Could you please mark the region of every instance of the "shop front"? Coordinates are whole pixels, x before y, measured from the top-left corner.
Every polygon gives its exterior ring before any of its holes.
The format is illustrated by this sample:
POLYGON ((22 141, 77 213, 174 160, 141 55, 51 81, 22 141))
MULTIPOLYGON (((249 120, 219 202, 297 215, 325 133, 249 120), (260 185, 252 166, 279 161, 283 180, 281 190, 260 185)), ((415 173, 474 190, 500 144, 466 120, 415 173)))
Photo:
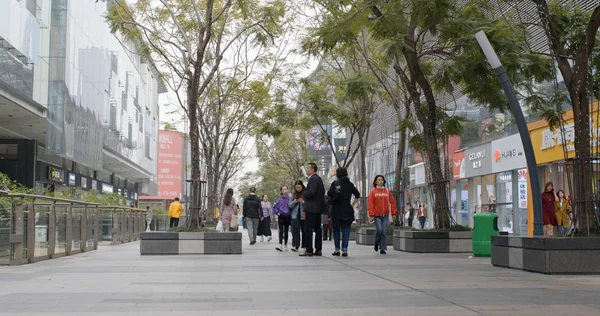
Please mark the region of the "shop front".
POLYGON ((496 178, 496 192, 495 209, 498 215, 498 230, 517 235, 527 235, 527 194, 528 188, 527 177, 526 160, 520 135, 516 134, 511 136, 496 140, 491 142, 492 158, 492 172, 496 178))
MULTIPOLYGON (((410 202, 416 210, 420 203, 424 203, 425 207, 428 212, 428 219, 426 224, 426 228, 433 228, 433 210, 430 202, 431 198, 429 193, 429 189, 427 185, 425 166, 424 162, 409 166, 409 189, 406 193, 406 202, 410 202)), ((418 227, 418 221, 414 220, 413 223, 413 227, 418 227)))
POLYGON ((526 163, 519 134, 510 136, 460 151, 455 152, 452 157, 453 163, 453 180, 451 194, 451 200, 454 218, 457 224, 473 227, 473 215, 482 212, 497 212, 499 218, 498 222, 499 230, 514 234, 526 233, 527 213, 527 183, 518 179, 526 179, 526 163), (519 193, 523 189, 525 193, 524 198, 519 193))

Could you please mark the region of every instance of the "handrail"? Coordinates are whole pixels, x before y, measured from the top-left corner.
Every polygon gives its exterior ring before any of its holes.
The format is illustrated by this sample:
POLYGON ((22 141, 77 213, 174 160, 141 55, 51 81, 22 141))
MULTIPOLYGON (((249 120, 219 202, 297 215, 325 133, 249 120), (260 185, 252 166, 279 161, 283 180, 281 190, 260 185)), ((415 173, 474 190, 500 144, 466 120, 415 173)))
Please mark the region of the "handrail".
POLYGON ((44 200, 61 202, 65 202, 71 204, 93 205, 100 205, 100 203, 89 202, 73 200, 61 198, 51 197, 40 195, 29 194, 15 193, 9 193, 3 196, 13 198, 27 198, 44 200))

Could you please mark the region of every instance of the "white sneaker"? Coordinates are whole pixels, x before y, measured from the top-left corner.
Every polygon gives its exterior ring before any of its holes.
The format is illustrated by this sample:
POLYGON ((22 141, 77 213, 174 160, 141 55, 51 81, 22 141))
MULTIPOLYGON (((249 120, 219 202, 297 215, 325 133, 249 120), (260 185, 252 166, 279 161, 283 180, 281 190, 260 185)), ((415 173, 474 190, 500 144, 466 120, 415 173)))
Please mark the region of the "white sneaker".
POLYGON ((260 242, 264 242, 264 238, 262 235, 261 238, 260 242))
POLYGON ((299 250, 297 248, 293 247, 291 249, 293 252, 297 252, 299 250))
POLYGON ((285 251, 288 251, 289 249, 286 243, 283 247, 284 252, 285 251))
POLYGON ((277 248, 276 246, 276 250, 281 251, 285 250, 284 249, 284 247, 280 244, 277 248))
POLYGON ((267 240, 267 242, 270 242, 272 240, 272 236, 269 236, 267 240))

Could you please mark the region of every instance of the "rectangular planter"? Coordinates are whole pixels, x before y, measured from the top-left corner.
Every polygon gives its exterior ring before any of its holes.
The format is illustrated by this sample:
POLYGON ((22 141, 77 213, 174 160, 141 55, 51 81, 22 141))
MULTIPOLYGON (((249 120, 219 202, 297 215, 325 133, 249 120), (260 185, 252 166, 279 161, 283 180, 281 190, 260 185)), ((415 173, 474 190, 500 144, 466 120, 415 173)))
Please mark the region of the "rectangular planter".
POLYGON ((352 226, 350 231, 349 240, 350 241, 356 241, 358 228, 353 226, 352 226))
POLYGON ((534 237, 508 236, 492 236, 492 248, 491 261, 494 266, 506 267, 516 269, 547 274, 600 274, 600 238, 596 237, 584 238, 550 238, 538 236, 534 237))
POLYGON ((393 237, 394 250, 407 252, 424 253, 472 253, 472 231, 456 232, 415 231, 409 230, 395 230, 393 237))
POLYGON ((197 255, 202 254, 242 254, 242 232, 214 232, 182 232, 178 233, 168 232, 144 232, 140 233, 141 242, 140 245, 140 253, 143 255, 176 255, 193 254, 197 255))
MULTIPOLYGON (((362 245, 374 245, 376 229, 374 228, 359 228, 356 234, 356 243, 362 245)), ((386 243, 389 247, 393 244, 393 233, 389 231, 388 232, 386 236, 386 243)))

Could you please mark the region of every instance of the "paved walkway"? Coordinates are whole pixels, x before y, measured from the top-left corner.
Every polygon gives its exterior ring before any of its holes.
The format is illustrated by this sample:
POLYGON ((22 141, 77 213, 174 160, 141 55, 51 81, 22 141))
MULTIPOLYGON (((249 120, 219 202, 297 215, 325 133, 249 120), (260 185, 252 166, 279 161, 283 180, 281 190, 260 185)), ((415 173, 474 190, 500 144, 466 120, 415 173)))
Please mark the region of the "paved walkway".
POLYGON ((371 247, 351 243, 349 258, 334 258, 329 255, 333 248, 332 242, 325 242, 324 257, 302 258, 291 252, 277 253, 275 240, 250 246, 245 239, 243 256, 139 256, 139 242, 116 246, 102 246, 98 251, 16 267, 0 267, 0 315, 261 315, 327 315, 544 315, 600 315, 600 276, 548 276, 492 267, 488 259, 459 254, 420 255, 397 252, 390 249, 387 256, 376 254, 371 247))

